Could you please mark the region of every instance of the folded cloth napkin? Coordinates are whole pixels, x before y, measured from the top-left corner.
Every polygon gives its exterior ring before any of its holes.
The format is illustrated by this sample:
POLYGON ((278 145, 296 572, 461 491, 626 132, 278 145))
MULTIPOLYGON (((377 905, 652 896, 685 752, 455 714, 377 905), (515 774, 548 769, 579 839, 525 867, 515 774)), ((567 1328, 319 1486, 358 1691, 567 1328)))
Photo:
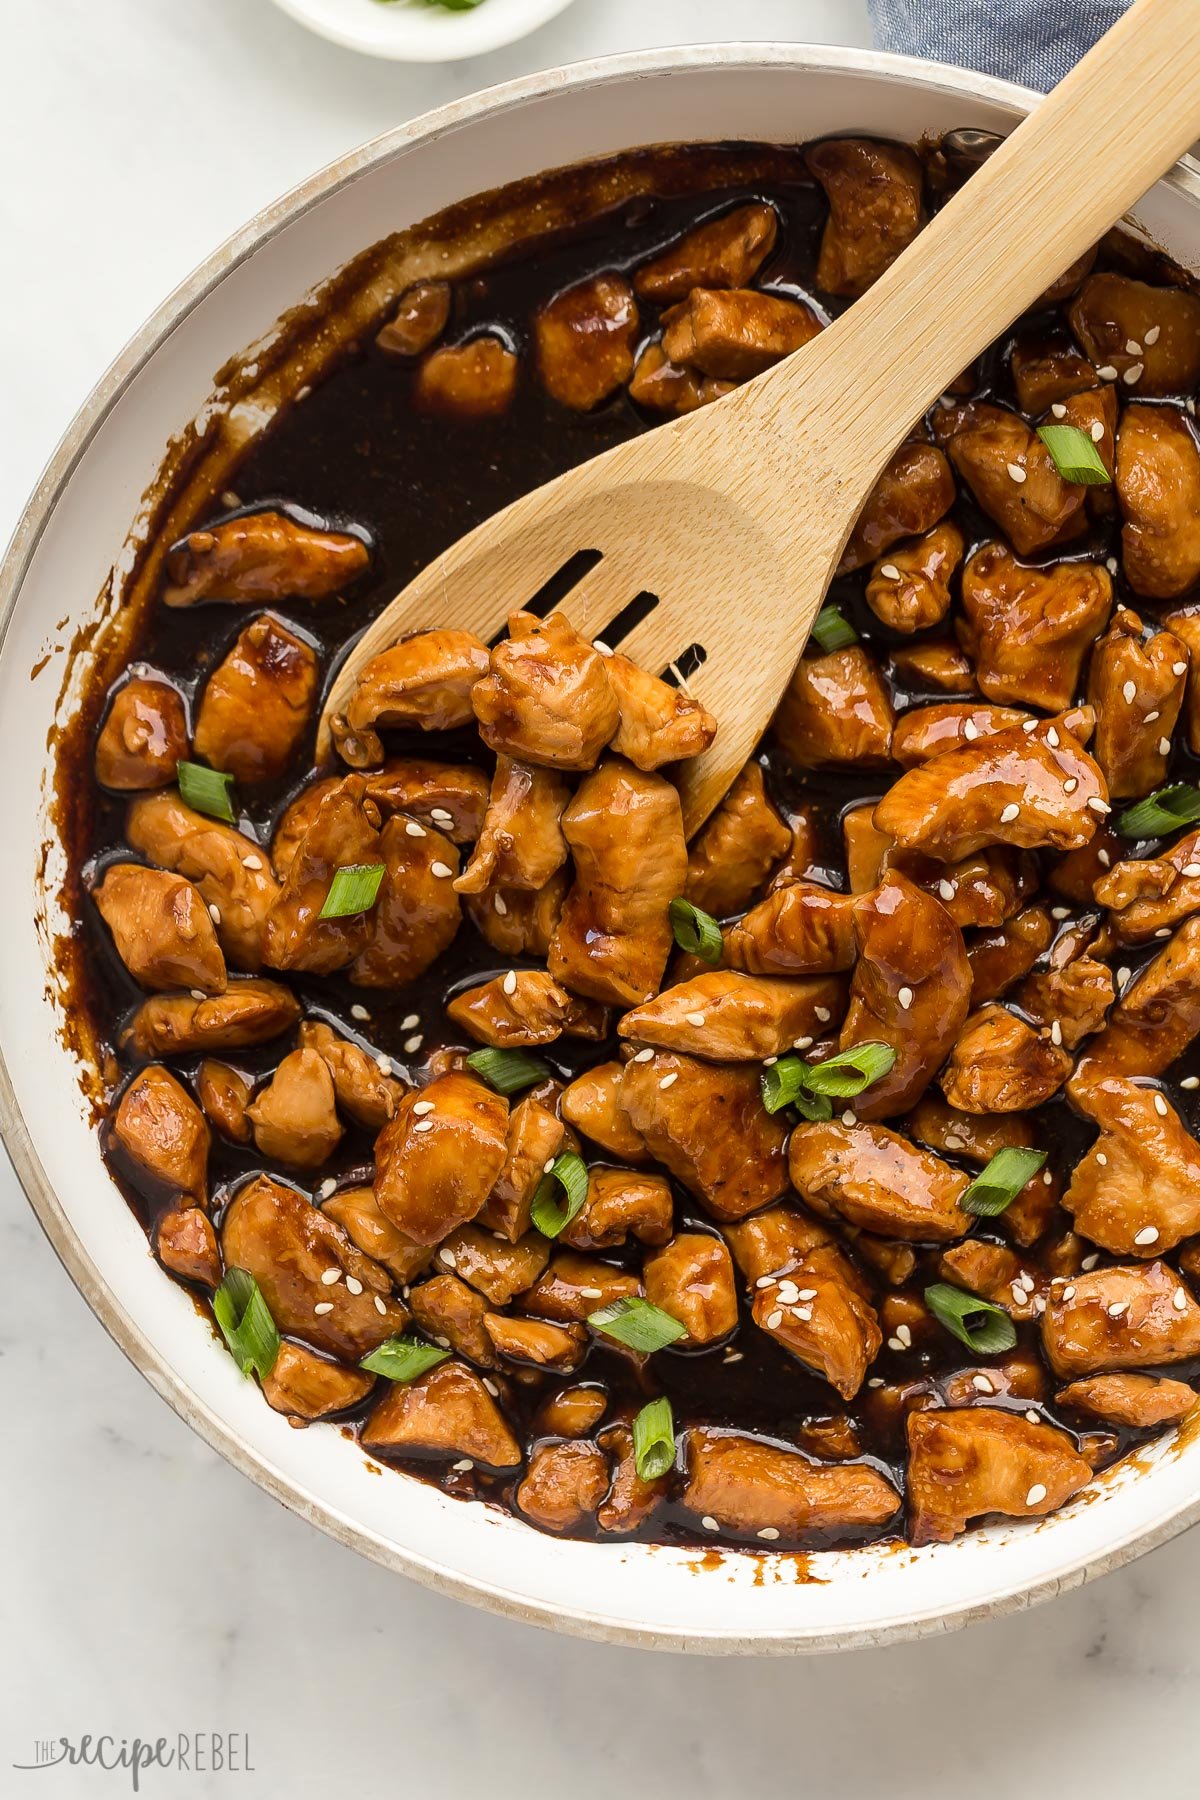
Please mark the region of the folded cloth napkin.
POLYGON ((1127 8, 1131 0, 868 0, 875 39, 879 47, 974 69, 1044 91, 1055 84, 1127 8))

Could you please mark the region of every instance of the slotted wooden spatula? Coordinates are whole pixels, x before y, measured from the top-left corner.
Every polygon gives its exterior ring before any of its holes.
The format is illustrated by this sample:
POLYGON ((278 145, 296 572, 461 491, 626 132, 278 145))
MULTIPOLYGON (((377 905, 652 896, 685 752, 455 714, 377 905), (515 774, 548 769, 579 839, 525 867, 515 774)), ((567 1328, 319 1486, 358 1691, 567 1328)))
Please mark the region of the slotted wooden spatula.
POLYGON ((1138 0, 1128 13, 971 178, 864 297, 808 346, 722 400, 628 442, 565 474, 478 526, 428 566, 366 630, 339 673, 323 713, 318 753, 329 756, 329 718, 344 709, 362 664, 408 634, 440 623, 470 630, 486 641, 579 551, 600 556, 561 604, 578 630, 595 639, 638 594, 651 593, 658 602, 619 646, 639 665, 661 673, 689 647, 701 645, 707 657, 688 685, 720 722, 713 748, 681 769, 687 831, 695 831, 729 787, 768 722, 799 656, 857 515, 892 451, 951 380, 1111 226, 1200 133, 1200 0, 1138 0))

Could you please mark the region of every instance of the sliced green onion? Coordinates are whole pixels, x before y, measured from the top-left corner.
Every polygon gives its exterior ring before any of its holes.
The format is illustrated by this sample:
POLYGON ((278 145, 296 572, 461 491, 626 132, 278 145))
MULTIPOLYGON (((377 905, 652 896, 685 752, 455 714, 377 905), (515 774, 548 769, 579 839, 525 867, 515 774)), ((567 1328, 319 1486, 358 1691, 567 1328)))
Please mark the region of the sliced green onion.
POLYGON ((249 1272, 239 1268, 230 1268, 213 1296, 213 1311, 228 1347, 244 1375, 255 1371, 263 1380, 271 1373, 279 1353, 280 1337, 274 1321, 256 1280, 249 1272))
POLYGON ((641 1297, 620 1297, 588 1316, 588 1322, 593 1328, 636 1351, 647 1354, 661 1349, 685 1335, 685 1327, 670 1315, 641 1297))
POLYGON ((447 1359, 450 1353, 445 1349, 426 1342, 414 1336, 392 1336, 360 1361, 360 1368, 398 1382, 407 1382, 415 1379, 447 1359))
POLYGON ((197 811, 231 824, 236 820, 230 796, 234 781, 234 776, 198 763, 182 760, 177 763, 176 773, 179 792, 184 804, 197 811))
POLYGON ((521 1050, 488 1047, 470 1053, 466 1058, 466 1065, 495 1091, 503 1095, 513 1094, 552 1077, 553 1072, 546 1062, 521 1050))
POLYGON ((997 1152, 966 1190, 959 1203, 963 1209, 978 1216, 992 1217, 1003 1213, 1032 1177, 1041 1170, 1047 1159, 1047 1153, 1029 1148, 1006 1147, 997 1152))
POLYGON ((808 1065, 803 1083, 810 1093, 840 1098, 856 1098, 892 1069, 896 1061, 896 1050, 888 1044, 872 1041, 853 1046, 832 1056, 821 1063, 808 1065))
POLYGON ((546 1238, 556 1238, 581 1211, 587 1199, 589 1182, 587 1168, 580 1156, 570 1150, 558 1156, 539 1182, 532 1199, 531 1214, 532 1223, 546 1238), (562 1187, 566 1196, 565 1204, 559 1201, 555 1192, 556 1187, 562 1187))
POLYGON ((1037 427, 1037 434, 1048 450, 1059 475, 1064 481, 1081 485, 1111 485, 1112 479, 1099 453, 1096 443, 1088 433, 1074 426, 1058 424, 1037 427))
POLYGON ((635 1460, 638 1476, 645 1482, 655 1481, 667 1473, 674 1463, 676 1452, 673 1415, 670 1401, 665 1397, 660 1397, 646 1404, 634 1418, 632 1430, 635 1460))
POLYGON ((1015 1326, 1006 1312, 989 1302, 946 1283, 937 1283, 925 1289, 924 1298, 931 1312, 952 1335, 974 1352, 984 1354, 1003 1352, 1013 1347, 1018 1339, 1015 1326))
POLYGON ((349 865, 337 868, 319 915, 323 919, 346 917, 366 912, 374 904, 385 873, 384 862, 362 865, 349 865))
POLYGON ((797 1055, 783 1056, 762 1072, 761 1083, 763 1103, 766 1110, 773 1114, 792 1104, 807 1119, 816 1121, 829 1120, 832 1116, 832 1104, 826 1095, 811 1095, 805 1092, 805 1082, 811 1066, 797 1055))
POLYGON ((723 942, 720 928, 715 918, 681 897, 669 902, 668 913, 676 943, 686 952, 698 955, 715 966, 720 960, 723 949, 723 942))
POLYGON ((837 605, 827 604, 818 613, 811 630, 811 636, 825 653, 829 653, 852 645, 860 641, 856 629, 845 619, 837 605))
POLYGON ((1200 790, 1186 782, 1162 788, 1121 813, 1115 821, 1117 831, 1125 836, 1136 839, 1146 839, 1164 836, 1184 825, 1200 822, 1200 790))

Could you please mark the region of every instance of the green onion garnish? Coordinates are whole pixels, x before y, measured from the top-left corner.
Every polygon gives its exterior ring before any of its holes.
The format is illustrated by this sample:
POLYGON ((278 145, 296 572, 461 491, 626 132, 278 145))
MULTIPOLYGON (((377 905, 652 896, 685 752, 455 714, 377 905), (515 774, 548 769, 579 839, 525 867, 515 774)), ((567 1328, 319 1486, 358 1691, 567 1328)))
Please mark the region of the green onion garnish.
POLYGON ((587 1168, 580 1156, 570 1150, 558 1156, 539 1182, 531 1203, 531 1220, 538 1231, 548 1238, 556 1238, 580 1212, 587 1200, 589 1182, 587 1168), (560 1203, 555 1192, 556 1187, 562 1187, 566 1196, 565 1203, 560 1203))
POLYGON ((197 811, 230 824, 236 822, 230 795, 234 780, 231 774, 221 772, 202 764, 180 760, 176 769, 178 789, 184 804, 197 811))
POLYGON ((384 1376, 392 1381, 403 1382, 414 1380, 447 1359, 450 1353, 445 1349, 426 1342, 414 1336, 393 1336, 382 1343, 373 1351, 362 1359, 359 1366, 364 1370, 384 1376))
POLYGON ((515 1093, 551 1077, 553 1072, 547 1063, 520 1050, 488 1047, 470 1053, 466 1058, 466 1065, 495 1091, 503 1095, 515 1093))
POLYGON ((274 1321, 256 1280, 249 1272, 239 1268, 233 1268, 228 1271, 213 1297, 213 1310, 228 1347, 245 1376, 254 1370, 263 1380, 272 1372, 280 1349, 280 1337, 274 1321))
POLYGON ((811 635, 822 650, 828 653, 859 643, 859 636, 854 628, 844 617, 837 605, 827 604, 819 612, 812 626, 811 635))
POLYGON ((792 1104, 806 1118, 812 1120, 829 1120, 832 1116, 832 1104, 826 1095, 810 1095, 805 1092, 805 1080, 811 1066, 802 1058, 794 1054, 780 1058, 764 1070, 761 1079, 763 1102, 767 1111, 773 1114, 792 1104))
POLYGON ((661 1349, 685 1335, 685 1327, 670 1315, 641 1297, 620 1297, 588 1316, 588 1322, 593 1328, 636 1351, 647 1354, 661 1349))
POLYGON ((959 1204, 963 1209, 978 1216, 992 1217, 1003 1213, 1032 1177, 1040 1171, 1047 1159, 1047 1153, 1029 1148, 1006 1147, 996 1153, 963 1194, 959 1204))
POLYGON ((676 1450, 673 1415, 670 1401, 665 1397, 660 1397, 646 1404, 634 1418, 632 1430, 635 1460, 638 1475, 644 1481, 654 1481, 666 1474, 675 1461, 676 1450))
POLYGON ((697 955, 715 966, 720 960, 724 948, 720 927, 713 917, 680 896, 669 903, 668 914, 676 943, 686 952, 697 955))
POLYGON ((832 1117, 830 1098, 855 1098, 892 1069, 896 1060, 896 1052, 891 1046, 878 1042, 867 1042, 838 1053, 817 1065, 795 1056, 784 1057, 763 1071, 762 1082, 763 1103, 768 1112, 774 1113, 791 1104, 809 1120, 826 1120, 832 1117))
POLYGON ((979 1297, 946 1283, 937 1283, 925 1289, 924 1298, 931 1312, 952 1335, 974 1352, 984 1354, 998 1353, 1012 1348, 1017 1340, 1016 1329, 1010 1317, 1002 1309, 979 1297))
POLYGON ((323 919, 346 917, 366 912, 375 902, 386 869, 383 862, 373 864, 344 866, 337 869, 319 915, 323 919))
POLYGON ((1200 822, 1200 790, 1190 784, 1182 783, 1160 789, 1120 814, 1115 821, 1117 831, 1122 835, 1135 839, 1146 839, 1164 836, 1181 826, 1200 822))
POLYGON ((1111 485, 1112 479, 1100 455, 1096 444, 1088 433, 1074 426, 1058 424, 1037 427, 1037 434, 1048 450, 1060 477, 1067 482, 1082 485, 1111 485))

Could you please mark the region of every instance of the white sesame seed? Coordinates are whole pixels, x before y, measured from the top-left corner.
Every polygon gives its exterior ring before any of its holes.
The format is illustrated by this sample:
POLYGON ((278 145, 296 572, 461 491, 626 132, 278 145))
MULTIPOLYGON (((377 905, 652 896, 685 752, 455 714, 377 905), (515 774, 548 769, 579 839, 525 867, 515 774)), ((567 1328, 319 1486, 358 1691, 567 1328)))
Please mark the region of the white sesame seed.
POLYGON ((964 722, 963 731, 964 737, 969 741, 975 741, 979 735, 978 729, 973 720, 969 718, 964 722))
POLYGON ((901 572, 897 566, 890 563, 881 565, 879 573, 882 578, 893 581, 901 579, 901 572))
POLYGON ((1048 1491, 1045 1485, 1040 1483, 1035 1483, 1028 1491, 1025 1502, 1028 1507, 1035 1507, 1046 1500, 1048 1491))
POLYGON ((956 889, 956 885, 947 879, 941 878, 938 884, 939 894, 942 899, 947 901, 951 900, 955 897, 956 889))
POLYGON ((394 1066, 390 1058, 385 1055, 381 1054, 376 1057, 376 1064, 381 1074, 385 1076, 391 1076, 394 1071, 394 1066))
POLYGON ((205 992, 199 989, 193 988, 190 992, 191 997, 195 1000, 202 1001, 206 998, 205 992))
POLYGON ((548 1158, 543 1165, 543 1173, 550 1173, 554 1166, 555 1158, 548 1158))
POLYGON ((890 1336, 887 1341, 887 1347, 892 1350, 897 1352, 902 1351, 905 1347, 897 1336, 890 1336))
POLYGON ((672 1071, 662 1078, 658 1083, 660 1090, 665 1090, 674 1084, 678 1077, 678 1071, 672 1071))
POLYGON ((611 647, 601 640, 597 639, 593 641, 592 647, 601 655, 605 657, 611 657, 614 653, 611 647))
POLYGON ((577 1291, 581 1297, 589 1299, 599 1299, 603 1297, 603 1290, 592 1286, 581 1286, 577 1291))
POLYGON ((1041 1419, 1039 1414, 1036 1410, 1031 1408, 1026 1411, 1024 1416, 1028 1422, 1035 1424, 1041 1423, 1041 1419))
POLYGON ((400 1029, 404 1031, 410 1031, 418 1025, 419 1021, 419 1014, 413 1013, 408 1015, 402 1020, 400 1029))
POLYGON ((489 1377, 483 1377, 483 1384, 486 1391, 493 1397, 499 1397, 500 1390, 497 1384, 489 1377))
POLYGON ((1153 346, 1159 339, 1161 332, 1161 328, 1158 324, 1148 328, 1144 334, 1144 341, 1146 346, 1153 346))
POLYGON ((793 1047, 797 1050, 804 1050, 810 1048, 815 1040, 810 1036, 803 1036, 794 1041, 793 1047))
POLYGON ((1171 937, 1171 930, 1169 926, 1164 926, 1157 929, 1153 934, 1156 939, 1171 937))
POLYGON ((763 1527, 756 1533, 760 1539, 768 1541, 774 1541, 778 1539, 780 1535, 779 1530, 773 1527, 763 1527))
POLYGON ((1098 796, 1092 796, 1087 802, 1088 807, 1099 815, 1104 816, 1110 813, 1111 809, 1110 805, 1104 800, 1098 796))
POLYGON ((439 1335, 434 1337, 433 1341, 441 1348, 450 1349, 451 1345, 448 1337, 439 1335))
POLYGON ((780 1281, 778 1288, 778 1298, 785 1305, 792 1305, 799 1300, 799 1290, 794 1281, 787 1279, 780 1281))
POLYGON ((414 1103, 412 1110, 414 1115, 421 1116, 433 1112, 435 1108, 435 1103, 428 1100, 422 1100, 414 1103))
POLYGON ((979 1392, 990 1395, 996 1392, 994 1385, 986 1375, 977 1372, 972 1378, 972 1384, 979 1392))
POLYGON ((797 1305, 793 1307, 793 1316, 797 1321, 805 1323, 810 1322, 813 1316, 811 1307, 803 1307, 797 1305))
POLYGON ((315 1315, 322 1316, 331 1313, 334 1309, 334 1303, 330 1301, 323 1301, 315 1305, 313 1309, 315 1315))
POLYGON ((373 1299, 376 1310, 381 1315, 386 1315, 386 1305, 383 1299, 378 1295, 374 1295, 373 1299))
POLYGON ((828 1023, 831 1018, 831 1013, 829 1009, 819 1006, 814 1008, 815 1015, 818 1021, 822 1023, 828 1023))
POLYGON ((342 1272, 339 1266, 324 1270, 320 1278, 323 1285, 330 1286, 335 1284, 340 1280, 342 1272))
POLYGON ((439 1259, 446 1267, 454 1271, 457 1267, 457 1258, 455 1253, 451 1249, 441 1248, 438 1253, 439 1259))
POLYGON ((419 1034, 408 1037, 404 1040, 402 1046, 404 1052, 409 1055, 414 1054, 421 1049, 423 1041, 423 1036, 419 1034))
POLYGON ((1105 848, 1101 847, 1097 852, 1097 859, 1101 866, 1106 869, 1111 868, 1111 853, 1105 848))
POLYGON ((946 1134, 944 1141, 944 1147, 952 1151, 957 1151, 965 1148, 965 1140, 957 1134, 946 1134))
POLYGON ((1081 1269, 1086 1272, 1090 1272, 1095 1269, 1099 1261, 1099 1253, 1091 1253, 1082 1259, 1081 1265, 1081 1269))
MULTIPOLYGON (((1147 724, 1151 724, 1157 721, 1160 716, 1160 712, 1156 709, 1145 714, 1143 723, 1147 724)), ((1161 740, 1161 742, 1167 742, 1169 750, 1169 740, 1161 740)))
POLYGON ((1156 1112, 1161 1116, 1165 1117, 1168 1113, 1168 1106, 1166 1101, 1162 1094, 1156 1093, 1154 1096, 1154 1104, 1156 1112))
POLYGON ((346 1278, 346 1285, 347 1289, 351 1294, 356 1296, 361 1294, 363 1290, 363 1285, 360 1279, 348 1275, 346 1278))
POLYGON ((1140 356, 1142 353, 1142 344, 1131 338, 1126 341, 1125 348, 1126 353, 1132 356, 1140 356))
POLYGON ((897 999, 902 1010, 909 1010, 913 1001, 913 991, 909 986, 904 986, 899 989, 897 999))
POLYGON ((454 817, 448 809, 439 807, 432 807, 430 815, 432 820, 440 826, 451 828, 454 824, 454 817))
POLYGON ((318 1194, 321 1199, 326 1199, 332 1195, 336 1188, 337 1184, 335 1178, 328 1178, 319 1185, 318 1194))
POLYGON ((508 912, 508 907, 502 896, 497 893, 493 900, 494 910, 498 916, 506 916, 508 912))
POLYGON ((687 1022, 696 1028, 700 1028, 704 1026, 706 1022, 706 1015, 702 1012, 690 1012, 684 1015, 687 1022))
POLYGON ((516 991, 518 985, 516 971, 510 969, 503 978, 502 987, 504 994, 511 995, 516 991))
POLYGON ((221 913, 219 908, 214 904, 209 904, 208 909, 210 916, 214 923, 221 924, 221 913))
POLYGON ((733 1364, 743 1360, 744 1353, 730 1348, 725 1351, 723 1358, 724 1364, 733 1364))
POLYGON ((1058 402, 1052 404, 1051 410, 1054 418, 1061 419, 1067 416, 1067 410, 1065 404, 1058 402))
POLYGON ((848 1127, 852 1127, 857 1124, 857 1116, 852 1109, 847 1109, 841 1116, 841 1121, 844 1126, 848 1127))
POLYGON ((1027 474, 1025 469, 1019 464, 1010 462, 1007 466, 1007 471, 1011 479, 1018 484, 1023 484, 1027 479, 1027 474))
POLYGON ((1048 1170, 1043 1173, 1042 1180, 1044 1185, 1051 1186, 1053 1183, 1053 1176, 1052 1171, 1048 1170))
POLYGON ((1064 1303, 1068 1303, 1075 1297, 1076 1289, 1073 1284, 1064 1288, 1060 1297, 1064 1303))
POLYGON ((1144 363, 1138 362, 1131 365, 1124 373, 1123 379, 1126 384, 1132 387, 1138 382, 1144 372, 1144 363))
POLYGON ((1175 1310, 1182 1312, 1187 1309, 1188 1299, 1185 1289, 1179 1285, 1174 1292, 1173 1297, 1173 1306, 1175 1310))
POLYGON ((763 1059, 763 1067, 771 1067, 776 1065, 779 1059, 778 1056, 770 1056, 763 1059))
POLYGON ((706 1530, 714 1532, 719 1530, 719 1525, 717 1520, 710 1515, 704 1515, 701 1520, 702 1527, 706 1530))
POLYGON ((462 1473, 469 1472, 474 1469, 474 1463, 472 1459, 464 1458, 452 1464, 453 1471, 462 1473))
POLYGON ((885 1384, 883 1377, 869 1377, 867 1383, 868 1388, 877 1389, 882 1388, 885 1384))
POLYGON ((1126 965, 1120 965, 1117 971, 1117 981, 1118 985, 1122 985, 1129 980, 1132 972, 1130 967, 1126 965))
POLYGON ((1099 1166, 1106 1167, 1108 1163, 1107 1155, 1103 1152, 1097 1152, 1095 1160, 1099 1166))
POLYGON ((1171 742, 1169 738, 1164 736, 1160 738, 1158 747, 1160 755, 1164 757, 1169 756, 1171 749, 1171 742))
POLYGON ((1050 726, 1047 731, 1046 736, 1047 743, 1053 748, 1059 748, 1061 740, 1055 726, 1050 726))
POLYGON ((803 1302, 814 1300, 817 1296, 817 1290, 810 1288, 799 1290, 797 1298, 803 1302))
POLYGON ((367 1008, 358 1003, 354 1003, 350 1008, 351 1016, 355 1019, 362 1022, 369 1022, 371 1015, 367 1008))
POLYGON ((1138 1246, 1144 1246, 1152 1244, 1158 1240, 1160 1234, 1158 1227, 1148 1226, 1139 1231, 1134 1238, 1134 1244, 1138 1246))
POLYGON ((1026 1303, 1026 1294, 1022 1285, 1014 1281, 1010 1286, 1010 1291, 1016 1305, 1021 1306, 1026 1303))
POLYGON ((1127 704, 1132 704, 1136 698, 1137 691, 1135 682, 1132 680, 1127 680, 1124 684, 1122 690, 1123 698, 1127 704))
POLYGON ((1105 434, 1105 424, 1098 420, 1093 422, 1091 429, 1091 436, 1094 442, 1098 442, 1102 440, 1105 434))
POLYGON ((1184 865, 1181 872, 1183 876, 1193 878, 1200 875, 1200 863, 1192 863, 1184 865))
POLYGON ((1126 1301, 1118 1301, 1108 1306, 1107 1310, 1108 1316, 1114 1319, 1120 1318, 1128 1309, 1129 1303, 1126 1299, 1126 1301))
POLYGON ((434 1126, 434 1121, 430 1118, 423 1118, 416 1123, 413 1127, 414 1132, 421 1133, 425 1133, 431 1131, 434 1126))
POLYGON ((637 1063, 644 1063, 652 1060, 655 1053, 653 1049, 648 1047, 641 1050, 636 1053, 632 1060, 637 1063))
POLYGON ((1188 396, 1185 400, 1185 408, 1190 416, 1196 416, 1196 403, 1194 397, 1188 396))
POLYGON ((1064 906, 1056 906, 1051 909, 1051 917, 1060 923, 1070 916, 1070 909, 1064 906))
POLYGON ((424 838, 427 834, 424 827, 414 820, 407 820, 405 823, 405 834, 413 838, 424 838))
POLYGON ((1200 1087, 1200 1077, 1194 1075, 1183 1078, 1180 1083, 1181 1088, 1190 1091, 1200 1087))
POLYGON ((1018 804, 1012 803, 1005 806, 1000 815, 1000 823, 1007 824, 1015 821, 1020 816, 1020 808, 1018 804))
POLYGON ((1107 364, 1099 367, 1096 372, 1099 378, 1105 381, 1116 381, 1118 374, 1117 369, 1112 364, 1107 364))
POLYGON ((775 1330, 782 1322, 783 1315, 781 1310, 777 1309, 767 1315, 765 1321, 766 1328, 769 1330, 775 1330))
POLYGON ((902 1323, 897 1327, 896 1332, 897 1337, 905 1348, 911 1347, 912 1339, 910 1327, 906 1324, 902 1323))
POLYGON ((1030 719, 1022 722, 1022 730, 1027 734, 1031 733, 1036 729, 1037 719, 1030 719))
POLYGON ((762 1289, 776 1284, 780 1278, 774 1274, 768 1274, 758 1278, 755 1282, 756 1289, 762 1289))
POLYGON ((260 871, 263 867, 263 863, 262 858, 257 855, 252 853, 242 857, 243 866, 249 870, 254 871, 260 871))
POLYGON ((1186 674, 1188 665, 1185 660, 1172 664, 1172 672, 1176 677, 1180 677, 1186 674))
POLYGON ((1059 1047, 1062 1043, 1062 1031, 1060 1021, 1055 1018, 1051 1023, 1050 1031, 1051 1041, 1054 1046, 1059 1047))
POLYGON ((444 862, 438 860, 431 863, 430 867, 430 871, 433 876, 437 878, 451 878, 453 874, 453 870, 444 862))
POLYGON ((1116 557, 1111 556, 1106 559, 1105 566, 1109 573, 1114 576, 1119 572, 1119 564, 1116 557))

